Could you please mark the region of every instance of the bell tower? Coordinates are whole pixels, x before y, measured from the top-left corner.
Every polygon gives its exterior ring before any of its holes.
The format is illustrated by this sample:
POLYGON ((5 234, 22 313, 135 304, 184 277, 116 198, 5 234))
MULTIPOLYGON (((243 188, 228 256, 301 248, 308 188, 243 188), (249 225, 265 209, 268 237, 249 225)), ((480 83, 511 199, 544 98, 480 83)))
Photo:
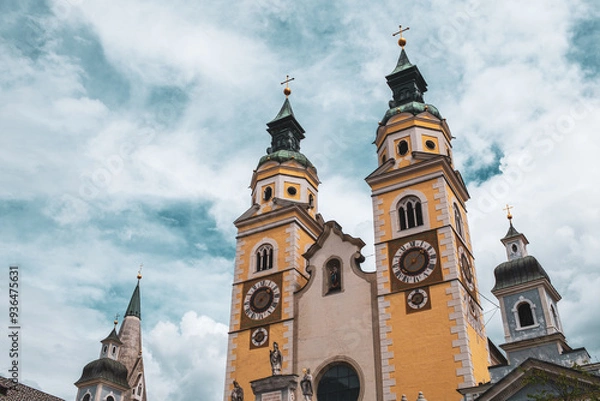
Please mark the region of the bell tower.
POLYGON ((306 283, 309 276, 305 269, 305 261, 302 256, 315 241, 323 230, 323 222, 318 212, 318 189, 319 181, 315 167, 300 151, 300 143, 306 133, 294 116, 289 97, 291 90, 288 84, 293 78, 286 77, 284 93, 286 97, 280 110, 274 119, 267 124, 267 130, 271 137, 271 144, 253 172, 251 182, 251 207, 234 222, 238 230, 233 285, 225 389, 225 399, 229 399, 235 380, 245 393, 250 394, 251 381, 272 375, 268 365, 270 347, 277 342, 283 356, 282 375, 291 374, 294 348, 294 293, 306 283))
POLYGON ((406 41, 400 27, 398 44, 402 47, 396 67, 386 78, 393 95, 388 109, 378 127, 375 141, 379 166, 365 179, 372 189, 377 277, 383 396, 385 400, 400 400, 403 393, 411 400, 418 396, 419 391, 425 391, 429 399, 450 400, 461 398, 456 389, 489 381, 487 340, 485 335, 465 203, 470 197, 459 172, 454 170, 450 128, 436 107, 422 100, 428 86, 417 66, 410 62, 404 48, 406 41))

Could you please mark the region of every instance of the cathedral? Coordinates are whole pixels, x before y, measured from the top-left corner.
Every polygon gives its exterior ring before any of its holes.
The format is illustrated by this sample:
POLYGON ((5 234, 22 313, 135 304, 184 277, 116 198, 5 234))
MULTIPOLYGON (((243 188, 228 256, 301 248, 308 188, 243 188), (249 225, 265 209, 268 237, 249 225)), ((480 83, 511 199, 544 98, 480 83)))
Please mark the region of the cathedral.
MULTIPOLYGON (((504 331, 504 343, 496 347, 486 336, 466 206, 469 194, 460 173, 454 168, 451 129, 436 107, 423 101, 428 86, 418 67, 409 61, 400 29, 400 56, 394 69, 386 78, 393 95, 375 133, 377 168, 366 178, 372 197, 376 271, 362 270, 364 242, 348 233, 334 220, 325 220, 319 212, 319 179, 316 166, 299 150, 306 133, 291 109, 289 79, 285 79, 284 103, 274 119, 266 124, 271 143, 251 176, 251 206, 234 223, 237 229, 235 266, 233 276, 224 397, 224 401, 370 401, 415 400, 446 401, 528 400, 533 395, 539 400, 572 399, 598 399, 600 395, 600 364, 592 362, 585 348, 570 348, 564 335, 557 304, 562 299, 541 264, 527 252, 528 238, 516 229, 508 206, 508 232, 500 239, 508 258, 494 269, 495 285, 492 292, 499 302, 504 331)), ((77 401, 147 401, 142 351, 139 277, 118 334, 115 327, 102 342, 99 358, 85 366, 77 385, 77 401)))
POLYGON ((565 340, 558 312, 559 295, 540 263, 526 252, 527 238, 514 228, 508 207, 509 231, 501 241, 506 248, 508 260, 495 269, 496 284, 493 291, 500 304, 505 333, 501 351, 486 337, 466 209, 469 194, 460 173, 454 168, 450 128, 438 109, 423 100, 428 85, 417 67, 409 61, 400 28, 400 55, 396 66, 386 78, 393 95, 374 136, 378 166, 366 179, 372 195, 376 270, 369 273, 361 269, 363 241, 347 233, 333 220, 326 221, 319 212, 317 167, 299 150, 306 133, 293 112, 287 78, 284 103, 275 118, 266 125, 272 142, 251 176, 251 207, 234 222, 238 231, 233 282, 224 400, 290 401, 296 399, 326 401, 427 400, 526 400, 531 392, 557 398, 556 382, 566 383, 567 392, 577 388, 582 394, 597 394, 600 387, 599 364, 591 364, 586 349, 572 349, 565 340))

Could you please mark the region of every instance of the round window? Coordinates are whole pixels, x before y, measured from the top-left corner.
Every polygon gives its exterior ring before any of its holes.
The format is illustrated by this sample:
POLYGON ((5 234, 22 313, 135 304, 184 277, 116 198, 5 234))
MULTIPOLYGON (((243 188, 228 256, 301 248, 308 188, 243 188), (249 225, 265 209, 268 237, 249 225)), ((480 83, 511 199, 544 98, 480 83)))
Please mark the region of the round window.
POLYGON ((360 389, 360 384, 358 376, 355 370, 348 363, 336 363, 327 367, 325 372, 319 381, 317 389, 317 399, 320 401, 336 401, 340 400, 349 401, 354 401, 358 400, 360 389))
POLYGON ((287 190, 288 194, 292 196, 295 196, 297 192, 296 188, 292 187, 288 187, 287 190))
POLYGON ((398 151, 399 155, 403 156, 407 154, 409 149, 408 146, 408 142, 405 140, 403 140, 399 142, 398 147, 398 151))
POLYGON ((436 146, 435 142, 431 140, 427 140, 425 143, 426 147, 431 150, 433 150, 437 147, 436 146))

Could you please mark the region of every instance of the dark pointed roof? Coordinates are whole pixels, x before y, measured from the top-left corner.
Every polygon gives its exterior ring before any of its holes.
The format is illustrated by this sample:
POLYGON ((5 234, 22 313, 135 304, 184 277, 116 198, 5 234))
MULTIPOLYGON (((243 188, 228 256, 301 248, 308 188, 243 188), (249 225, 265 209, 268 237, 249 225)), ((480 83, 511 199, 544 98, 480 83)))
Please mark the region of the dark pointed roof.
POLYGON ((402 49, 395 69, 386 77, 387 82, 393 94, 393 98, 389 103, 390 108, 386 113, 381 123, 384 124, 394 115, 406 112, 416 115, 424 112, 428 112, 442 120, 440 112, 435 106, 424 103, 423 95, 427 90, 427 84, 420 72, 417 66, 410 62, 404 49, 402 49))
POLYGON ((140 298, 139 279, 135 288, 125 314, 125 317, 130 316, 137 316, 141 321, 141 305, 140 298))
POLYGON ((395 69, 388 75, 390 76, 394 74, 404 70, 410 67, 413 67, 413 65, 409 60, 404 48, 403 48, 400 55, 395 69))
POLYGON ((122 344, 122 343, 116 332, 116 328, 113 328, 113 329, 109 335, 104 339, 100 342, 102 343, 109 342, 113 342, 118 344, 122 344))
POLYGON ((514 227, 511 219, 509 229, 507 233, 503 239, 508 239, 516 236, 521 235, 514 227))
POLYGON ((267 154, 260 159, 258 166, 270 161, 275 161, 281 163, 291 160, 295 160, 306 167, 314 167, 308 158, 300 152, 300 143, 304 136, 305 131, 296 119, 293 112, 289 98, 286 98, 279 112, 274 119, 267 123, 267 130, 271 136, 271 145, 267 150, 267 154))
POLYGON ((271 121, 268 124, 268 125, 282 119, 286 117, 294 117, 294 115, 289 98, 286 97, 286 98, 279 112, 275 118, 271 121))

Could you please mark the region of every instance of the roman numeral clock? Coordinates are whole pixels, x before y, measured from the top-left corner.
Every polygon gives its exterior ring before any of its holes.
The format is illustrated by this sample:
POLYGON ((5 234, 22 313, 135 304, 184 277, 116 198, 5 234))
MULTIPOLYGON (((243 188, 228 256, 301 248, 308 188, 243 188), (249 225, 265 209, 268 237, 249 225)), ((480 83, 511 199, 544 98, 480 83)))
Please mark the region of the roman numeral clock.
POLYGON ((439 264, 437 237, 435 231, 427 233, 423 233, 416 237, 402 238, 390 242, 389 252, 390 268, 390 275, 392 279, 392 292, 405 292, 406 312, 410 313, 431 308, 431 298, 429 290, 429 284, 441 281, 442 277, 439 264))
POLYGON ((244 283, 241 309, 241 329, 250 329, 250 337, 249 348, 252 349, 265 347, 269 345, 269 331, 271 324, 281 320, 282 300, 281 284, 282 280, 281 273, 277 273, 264 278, 244 283))

